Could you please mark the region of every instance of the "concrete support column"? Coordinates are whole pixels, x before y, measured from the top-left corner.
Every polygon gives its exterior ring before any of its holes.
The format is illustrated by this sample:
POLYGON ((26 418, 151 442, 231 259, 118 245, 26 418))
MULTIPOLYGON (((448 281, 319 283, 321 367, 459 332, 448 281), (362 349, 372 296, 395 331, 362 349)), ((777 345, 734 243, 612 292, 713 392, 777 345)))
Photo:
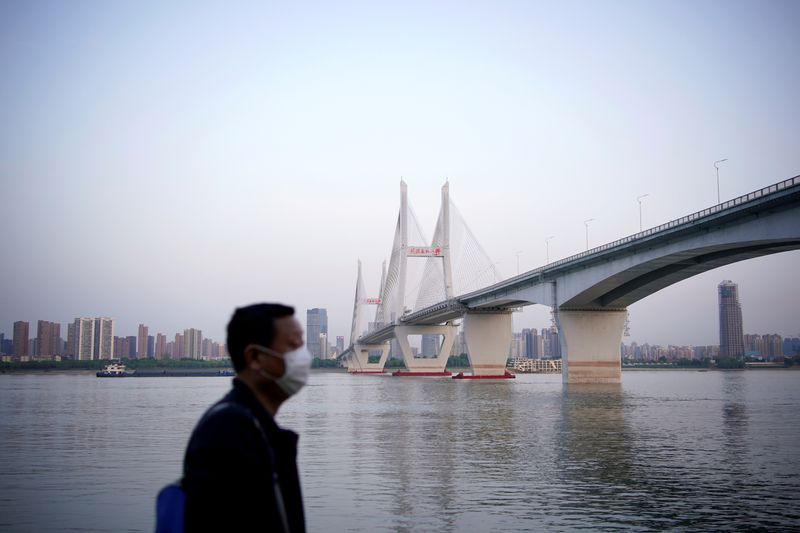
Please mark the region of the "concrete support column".
POLYGON ((408 372, 397 372, 393 375, 450 375, 445 370, 457 333, 457 326, 447 325, 430 325, 426 326, 397 326, 394 331, 399 346, 408 372), (424 335, 422 334, 443 335, 443 341, 435 357, 414 357, 408 338, 409 335, 424 335))
POLYGON ((463 325, 470 363, 474 376, 492 376, 501 377, 506 374, 506 365, 512 337, 512 315, 510 311, 494 313, 468 313, 464 316, 463 325))
POLYGON ((620 348, 627 310, 562 310, 558 312, 559 322, 559 338, 562 354, 562 374, 563 382, 571 384, 584 383, 621 383, 621 361, 620 348))
POLYGON ((354 354, 347 359, 349 373, 383 373, 384 368, 389 352, 390 345, 388 342, 380 344, 355 344, 353 347, 354 354), (369 351, 381 351, 379 362, 373 363, 369 363, 369 351))

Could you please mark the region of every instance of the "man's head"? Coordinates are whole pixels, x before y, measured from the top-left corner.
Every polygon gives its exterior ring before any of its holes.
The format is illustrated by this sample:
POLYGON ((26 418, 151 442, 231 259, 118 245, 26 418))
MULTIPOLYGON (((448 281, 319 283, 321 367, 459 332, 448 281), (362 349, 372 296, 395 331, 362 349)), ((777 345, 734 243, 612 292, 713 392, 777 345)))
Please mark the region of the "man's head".
POLYGON ((294 309, 288 306, 272 303, 262 303, 239 308, 235 311, 227 327, 227 347, 235 370, 238 374, 245 369, 252 358, 252 346, 263 346, 282 353, 298 348, 303 345, 302 336, 302 330, 294 316, 294 309))

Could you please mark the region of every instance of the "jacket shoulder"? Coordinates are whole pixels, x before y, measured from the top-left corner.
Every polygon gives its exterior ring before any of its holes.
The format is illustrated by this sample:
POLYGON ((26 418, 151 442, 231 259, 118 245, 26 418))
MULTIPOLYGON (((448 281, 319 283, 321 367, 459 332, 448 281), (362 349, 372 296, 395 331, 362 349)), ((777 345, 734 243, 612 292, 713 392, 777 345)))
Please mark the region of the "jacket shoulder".
POLYGON ((256 451, 263 448, 265 436, 255 416, 245 407, 232 402, 224 401, 213 405, 203 416, 193 431, 187 452, 200 448, 215 448, 234 449, 241 452, 256 451))

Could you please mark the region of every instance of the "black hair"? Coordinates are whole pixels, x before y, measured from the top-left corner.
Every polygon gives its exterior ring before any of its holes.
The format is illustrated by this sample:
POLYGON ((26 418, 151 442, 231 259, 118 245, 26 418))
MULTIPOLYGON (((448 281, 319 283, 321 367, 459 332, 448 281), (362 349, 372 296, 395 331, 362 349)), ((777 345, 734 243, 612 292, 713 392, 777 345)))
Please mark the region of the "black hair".
POLYGON ((269 348, 274 340, 275 332, 275 320, 281 318, 294 315, 294 308, 280 304, 272 303, 260 303, 236 309, 227 326, 227 348, 235 371, 239 372, 245 368, 244 353, 245 347, 250 344, 258 344, 269 348))

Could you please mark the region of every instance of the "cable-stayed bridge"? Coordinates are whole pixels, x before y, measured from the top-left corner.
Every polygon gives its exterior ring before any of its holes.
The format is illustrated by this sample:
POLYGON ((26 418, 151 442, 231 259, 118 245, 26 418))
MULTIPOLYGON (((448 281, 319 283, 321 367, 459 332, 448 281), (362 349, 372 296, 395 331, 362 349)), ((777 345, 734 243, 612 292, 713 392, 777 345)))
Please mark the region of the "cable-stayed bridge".
POLYGON ((406 183, 401 182, 401 204, 388 270, 384 267, 379 298, 366 298, 359 265, 350 347, 342 354, 352 372, 382 372, 393 339, 403 356, 410 375, 445 375, 445 366, 457 332, 456 319, 462 322, 473 377, 504 377, 506 360, 512 336, 511 312, 519 307, 539 303, 553 308, 563 359, 563 380, 569 383, 619 382, 621 373, 620 346, 628 305, 681 280, 724 265, 764 255, 800 249, 800 175, 778 183, 644 231, 501 281, 497 272, 450 200, 448 183, 442 187, 442 205, 433 239, 427 242, 408 204, 406 183), (433 357, 415 357, 408 338, 413 335, 437 335, 443 339, 433 357), (376 305, 374 318, 369 325, 368 305, 376 305), (370 362, 370 354, 377 356, 378 362, 370 362), (410 273, 410 267, 422 272, 410 273))

